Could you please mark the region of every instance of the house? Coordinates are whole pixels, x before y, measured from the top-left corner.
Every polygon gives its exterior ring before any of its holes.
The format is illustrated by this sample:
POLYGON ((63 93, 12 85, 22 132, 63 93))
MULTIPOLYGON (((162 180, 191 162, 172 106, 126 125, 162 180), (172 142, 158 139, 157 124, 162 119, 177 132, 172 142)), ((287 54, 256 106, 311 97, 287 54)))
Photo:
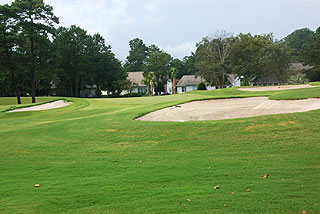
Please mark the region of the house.
MULTIPOLYGON (((148 90, 146 85, 144 83, 144 79, 143 72, 128 72, 128 79, 131 83, 131 85, 129 89, 128 90, 124 90, 121 94, 136 93, 146 94, 148 90)), ((172 94, 173 92, 173 87, 172 82, 173 81, 169 80, 168 81, 164 86, 165 92, 162 93, 164 94, 172 94)), ((154 92, 153 93, 154 95, 154 92)))
POLYGON ((140 93, 142 94, 147 93, 147 87, 143 82, 144 79, 143 72, 128 72, 128 76, 127 78, 131 83, 130 88, 127 90, 122 91, 121 95, 125 94, 134 93, 140 93))
MULTIPOLYGON (((199 76, 197 77, 194 75, 184 75, 178 83, 177 86, 177 91, 178 93, 182 93, 192 91, 197 90, 198 86, 201 82, 205 83, 205 80, 199 76)), ((237 87, 241 85, 240 82, 240 78, 239 78, 232 74, 229 74, 228 77, 229 81, 231 84, 231 85, 227 87, 237 87)), ((207 84, 206 85, 207 90, 216 90, 216 88, 215 86, 211 86, 207 84)))
MULTIPOLYGON (((193 91, 197 90, 198 86, 201 82, 205 82, 205 80, 204 79, 200 77, 196 77, 195 75, 184 75, 180 80, 177 85, 177 93, 182 93, 186 92, 193 91)), ((207 90, 214 90, 217 88, 215 87, 211 87, 213 86, 205 85, 207 86, 207 90)))
MULTIPOLYGON (((250 84, 253 86, 275 85, 277 85, 281 84, 280 81, 275 73, 272 73, 268 72, 264 75, 260 77, 256 77, 252 80, 250 84)), ((308 65, 304 65, 301 63, 291 63, 289 67, 289 71, 286 76, 282 78, 282 83, 288 83, 288 81, 290 78, 290 77, 298 74, 302 74, 304 76, 306 75, 302 73, 303 71, 311 69, 312 67, 308 65)))

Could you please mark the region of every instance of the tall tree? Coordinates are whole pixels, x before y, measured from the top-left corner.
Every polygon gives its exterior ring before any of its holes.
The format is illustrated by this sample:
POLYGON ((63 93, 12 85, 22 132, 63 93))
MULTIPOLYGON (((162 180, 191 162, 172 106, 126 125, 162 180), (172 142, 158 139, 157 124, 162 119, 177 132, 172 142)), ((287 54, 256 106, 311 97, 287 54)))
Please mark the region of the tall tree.
POLYGON ((155 79, 154 72, 144 72, 143 75, 144 77, 143 82, 147 87, 147 94, 152 95, 153 95, 153 84, 155 81, 155 79))
POLYGON ((284 84, 288 78, 289 72, 290 55, 290 50, 288 46, 282 41, 279 41, 275 40, 277 41, 272 41, 268 49, 267 59, 266 68, 269 73, 275 75, 275 76, 280 84, 284 84))
POLYGON ((316 31, 309 39, 303 48, 302 54, 302 58, 305 64, 309 64, 309 65, 313 66, 313 68, 307 72, 307 74, 310 80, 313 81, 320 81, 320 26, 316 31))
POLYGON ((165 87, 164 87, 169 79, 170 77, 170 64, 172 59, 171 55, 161 50, 156 46, 152 44, 149 48, 148 58, 146 59, 146 63, 144 67, 144 76, 147 76, 148 73, 153 72, 154 72, 155 81, 154 84, 155 88, 155 92, 159 94, 161 92, 166 92, 165 87))
POLYGON ((170 79, 172 83, 172 94, 176 94, 176 80, 178 72, 177 68, 175 67, 171 67, 169 77, 170 75, 170 79))
POLYGON ((60 27, 57 32, 57 35, 55 41, 57 62, 57 66, 59 74, 59 80, 58 84, 60 84, 59 89, 63 88, 62 92, 63 91, 68 91, 67 95, 71 96, 80 97, 81 93, 83 90, 87 73, 86 67, 87 63, 83 63, 88 51, 87 46, 89 36, 86 31, 76 26, 72 25, 70 28, 66 28, 60 27))
POLYGON ((291 53, 292 61, 303 61, 301 54, 302 52, 303 47, 314 33, 313 31, 308 28, 304 28, 296 30, 283 39, 291 49, 291 53))
POLYGON ((127 57, 127 60, 125 64, 124 65, 124 69, 128 72, 133 72, 142 71, 143 67, 144 64, 147 57, 148 52, 148 48, 147 47, 144 43, 142 39, 136 38, 129 42, 130 49, 129 54, 127 57))
POLYGON ((305 63, 316 67, 320 67, 320 26, 316 31, 309 39, 303 49, 303 58, 305 63))
POLYGON ((264 35, 257 35, 253 36, 249 33, 250 34, 244 34, 240 33, 236 38, 234 46, 231 57, 231 63, 233 72, 237 74, 240 78, 242 75, 245 84, 248 84, 256 78, 263 76, 263 71, 266 66, 268 58, 268 53, 272 38, 272 34, 264 35))
POLYGON ((192 75, 197 73, 198 71, 196 67, 196 56, 194 52, 192 52, 190 56, 185 56, 183 59, 183 61, 185 69, 185 73, 181 74, 182 73, 178 73, 177 78, 181 78, 184 75, 192 75))
POLYGON ((222 88, 226 84, 227 80, 227 74, 230 61, 230 55, 232 50, 233 38, 231 34, 224 31, 218 31, 215 35, 211 36, 204 37, 201 42, 197 44, 196 59, 196 66, 198 70, 197 74, 205 79, 209 84, 213 86, 217 86, 217 88, 222 88))
POLYGON ((126 85, 127 74, 121 67, 121 62, 117 60, 111 50, 111 46, 107 46, 103 37, 98 34, 90 35, 84 30, 74 25, 69 28, 59 28, 54 43, 56 51, 56 57, 57 77, 56 82, 58 89, 60 95, 68 96, 85 97, 86 86, 96 86, 98 94, 101 90, 105 90, 111 93, 115 93, 119 94, 126 85))
POLYGON ((175 69, 176 77, 174 77, 180 79, 183 75, 187 74, 185 63, 179 59, 176 58, 171 61, 170 66, 175 69))
POLYGON ((32 103, 36 103, 36 70, 39 57, 37 56, 37 52, 41 47, 41 42, 48 38, 48 34, 54 34, 54 23, 58 24, 59 22, 58 18, 52 13, 53 9, 51 6, 44 3, 43 0, 16 0, 12 3, 12 7, 14 7, 17 12, 18 21, 18 25, 21 27, 23 36, 29 41, 25 44, 29 46, 25 48, 25 50, 29 57, 29 62, 31 78, 31 87, 32 103))
POLYGON ((0 5, 0 45, 1 49, 0 51, 2 60, 1 61, 4 67, 3 71, 7 69, 10 71, 11 80, 12 88, 14 89, 18 104, 21 104, 20 91, 18 84, 18 81, 16 76, 18 60, 16 56, 17 52, 13 50, 17 47, 18 39, 18 29, 16 25, 16 16, 15 12, 11 6, 7 5, 0 5))

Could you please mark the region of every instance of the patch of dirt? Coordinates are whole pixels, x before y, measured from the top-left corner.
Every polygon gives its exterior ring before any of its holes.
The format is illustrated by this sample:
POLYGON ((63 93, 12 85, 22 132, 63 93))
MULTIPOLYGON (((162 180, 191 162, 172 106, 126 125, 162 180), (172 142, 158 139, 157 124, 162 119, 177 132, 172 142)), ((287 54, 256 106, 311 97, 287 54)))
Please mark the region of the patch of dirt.
POLYGON ((305 85, 280 85, 278 86, 272 86, 254 87, 250 87, 238 88, 238 90, 247 91, 253 91, 251 92, 260 91, 268 91, 285 90, 297 89, 308 88, 312 88, 317 86, 305 85))
POLYGON ((268 97, 254 97, 252 98, 219 99, 211 100, 197 101, 179 105, 179 107, 171 107, 150 113, 139 118, 136 120, 155 121, 175 121, 179 122, 192 121, 219 120, 250 117, 266 115, 288 113, 303 112, 320 109, 320 99, 314 98, 299 100, 269 100, 268 97))
POLYGON ((40 105, 29 107, 16 109, 8 112, 15 112, 32 111, 38 111, 54 109, 64 107, 69 105, 73 103, 62 100, 58 100, 53 102, 40 105))

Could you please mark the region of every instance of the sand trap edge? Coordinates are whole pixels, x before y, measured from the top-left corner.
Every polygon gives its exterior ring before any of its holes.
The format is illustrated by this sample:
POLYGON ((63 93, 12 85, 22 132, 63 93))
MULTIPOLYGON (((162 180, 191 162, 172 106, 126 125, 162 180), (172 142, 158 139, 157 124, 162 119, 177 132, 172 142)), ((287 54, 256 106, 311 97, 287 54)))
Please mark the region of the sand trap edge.
POLYGON ((30 106, 18 108, 11 110, 5 111, 9 113, 20 112, 25 112, 38 111, 42 111, 54 109, 62 108, 70 105, 74 103, 64 100, 54 100, 56 101, 51 101, 46 103, 30 106))

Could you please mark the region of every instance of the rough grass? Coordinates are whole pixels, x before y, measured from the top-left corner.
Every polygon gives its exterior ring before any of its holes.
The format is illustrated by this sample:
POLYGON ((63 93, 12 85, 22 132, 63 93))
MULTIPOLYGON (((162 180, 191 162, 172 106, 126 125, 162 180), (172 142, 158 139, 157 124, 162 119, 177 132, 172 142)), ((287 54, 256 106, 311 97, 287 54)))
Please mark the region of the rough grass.
POLYGON ((0 213, 301 213, 305 210, 309 213, 320 213, 320 205, 319 193, 320 159, 319 128, 320 110, 302 113, 275 115, 219 121, 187 122, 183 123, 138 121, 132 120, 137 116, 163 107, 198 99, 244 96, 269 96, 294 99, 303 96, 312 96, 319 91, 309 89, 275 92, 245 92, 232 89, 217 91, 195 92, 171 96, 111 99, 71 99, 74 104, 64 108, 40 112, 0 113, 0 213), (264 178, 264 174, 269 174, 269 178, 264 178), (41 184, 37 189, 33 184, 41 184), (220 185, 219 189, 213 188, 220 185))

